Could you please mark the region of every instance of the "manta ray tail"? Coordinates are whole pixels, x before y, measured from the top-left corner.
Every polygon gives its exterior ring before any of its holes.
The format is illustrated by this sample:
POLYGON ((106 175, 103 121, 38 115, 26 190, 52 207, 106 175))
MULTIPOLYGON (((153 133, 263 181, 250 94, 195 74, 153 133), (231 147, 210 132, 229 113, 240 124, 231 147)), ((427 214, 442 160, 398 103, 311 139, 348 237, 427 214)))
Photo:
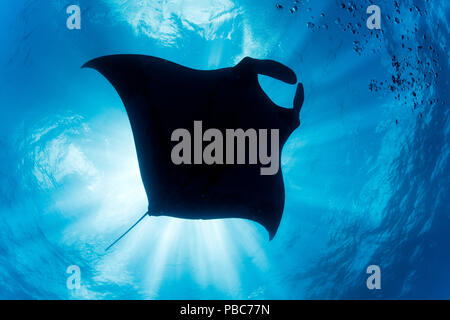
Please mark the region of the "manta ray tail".
POLYGON ((119 241, 127 234, 138 224, 146 217, 144 216, 150 215, 148 211, 137 221, 125 232, 118 238, 105 249, 105 251, 107 251, 112 247, 119 241))

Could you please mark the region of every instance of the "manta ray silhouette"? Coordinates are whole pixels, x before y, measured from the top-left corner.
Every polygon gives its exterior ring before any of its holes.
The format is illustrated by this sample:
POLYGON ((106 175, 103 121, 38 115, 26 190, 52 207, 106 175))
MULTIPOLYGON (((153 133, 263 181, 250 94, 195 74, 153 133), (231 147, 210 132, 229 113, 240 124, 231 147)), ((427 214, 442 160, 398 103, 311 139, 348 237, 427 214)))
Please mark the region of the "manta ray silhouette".
POLYGON ((304 100, 303 85, 298 83, 293 108, 279 107, 267 96, 258 83, 258 74, 266 75, 291 84, 297 83, 296 75, 291 69, 273 60, 259 60, 247 57, 233 67, 207 71, 191 69, 166 60, 150 56, 125 54, 99 57, 88 62, 83 66, 97 70, 113 85, 123 101, 130 121, 135 143, 141 176, 148 200, 148 211, 118 239, 111 244, 107 250, 126 234, 147 215, 156 216, 168 216, 191 219, 245 218, 258 222, 268 230, 270 240, 275 235, 281 220, 285 198, 284 186, 281 168, 274 175, 261 175, 262 164, 174 164, 171 158, 171 151, 175 144, 170 137, 177 128, 192 128, 195 121, 202 121, 203 128, 215 128, 220 130, 233 129, 275 129, 279 129, 279 160, 284 145, 290 135, 300 125, 299 114, 304 100))

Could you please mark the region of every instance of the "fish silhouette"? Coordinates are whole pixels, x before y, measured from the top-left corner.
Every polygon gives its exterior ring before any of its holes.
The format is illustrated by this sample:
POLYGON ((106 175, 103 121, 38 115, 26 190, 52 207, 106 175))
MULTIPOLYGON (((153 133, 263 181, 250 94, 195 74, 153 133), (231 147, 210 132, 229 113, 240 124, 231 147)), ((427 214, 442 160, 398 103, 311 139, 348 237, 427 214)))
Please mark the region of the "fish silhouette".
MULTIPOLYGON (((132 129, 141 176, 148 200, 148 211, 141 218, 107 249, 116 243, 147 215, 154 216, 169 216, 188 219, 207 219, 240 218, 256 221, 267 229, 270 240, 275 236, 283 213, 285 194, 281 167, 275 174, 263 175, 260 170, 266 166, 261 163, 222 164, 190 163, 175 164, 170 156, 176 143, 172 140, 173 131, 182 127, 192 131, 194 121, 201 121, 203 131, 214 128, 224 132, 228 129, 252 129, 278 129, 279 135, 278 159, 281 159, 281 151, 289 136, 300 124, 299 115, 304 99, 303 86, 299 82, 294 100, 293 108, 284 108, 277 105, 267 96, 258 83, 258 74, 269 76, 290 84, 297 84, 297 77, 291 69, 273 60, 260 60, 246 57, 233 67, 214 70, 196 70, 162 59, 150 56, 125 54, 99 57, 88 62, 82 66, 97 70, 113 85, 124 103, 132 129)), ((245 144, 246 152, 250 152, 250 142, 245 144)))

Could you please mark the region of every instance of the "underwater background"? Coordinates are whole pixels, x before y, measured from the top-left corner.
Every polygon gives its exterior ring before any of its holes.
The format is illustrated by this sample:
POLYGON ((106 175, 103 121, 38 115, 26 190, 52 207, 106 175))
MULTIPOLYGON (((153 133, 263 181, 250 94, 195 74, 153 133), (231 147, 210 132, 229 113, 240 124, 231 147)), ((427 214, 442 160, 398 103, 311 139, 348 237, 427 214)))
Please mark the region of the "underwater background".
MULTIPOLYGON (((449 44, 450 3, 443 1, 414 0, 396 1, 301 1, 173 0, 143 1, 119 0, 33 1, 1 1, 0 12, 0 299, 445 299, 450 299, 450 287, 449 44), (123 105, 116 91, 98 72, 79 68, 87 61, 106 54, 134 53, 161 57, 192 68, 213 69, 233 66, 245 56, 278 60, 293 69, 306 90, 300 125, 285 145, 281 159, 286 191, 285 209, 279 230, 271 242, 263 226, 242 219, 193 221, 164 217, 148 217, 110 251, 104 249, 146 211, 147 200, 140 176, 130 125, 123 105), (73 3, 81 7, 81 30, 68 30, 66 8, 73 3), (366 8, 373 3, 381 7, 381 30, 368 30, 366 8), (367 290, 367 266, 378 265, 381 269, 381 290, 367 290), (81 288, 72 290, 66 286, 68 266, 77 265, 81 271, 81 288)), ((260 75, 261 86, 277 105, 291 107, 296 87, 260 75)))

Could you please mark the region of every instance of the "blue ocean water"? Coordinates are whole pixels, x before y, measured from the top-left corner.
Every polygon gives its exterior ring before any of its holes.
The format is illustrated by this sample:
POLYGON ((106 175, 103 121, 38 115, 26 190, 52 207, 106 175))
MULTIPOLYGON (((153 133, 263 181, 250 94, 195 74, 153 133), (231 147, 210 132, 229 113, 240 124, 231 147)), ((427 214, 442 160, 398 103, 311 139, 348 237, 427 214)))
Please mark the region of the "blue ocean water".
MULTIPOLYGON (((0 299, 381 299, 450 298, 449 109, 449 30, 450 4, 444 1, 306 1, 169 0, 151 1, 111 0, 3 1, 0 6, 0 147, 0 299), (148 218, 108 253, 103 249, 146 211, 147 201, 140 177, 130 125, 122 102, 112 86, 97 72, 79 68, 87 61, 100 55, 131 53, 158 56, 196 69, 213 69, 232 66, 246 56, 275 59, 293 68, 305 86, 305 101, 301 115, 302 126, 290 137, 281 156, 286 190, 285 212, 276 237, 269 243, 267 232, 257 223, 241 220, 190 221, 164 217, 148 218), (67 7, 73 3, 81 6, 82 30, 67 30, 67 7), (382 11, 381 30, 368 30, 366 8, 374 2, 382 11), (367 266, 378 265, 381 270, 381 290, 367 290, 367 266), (66 269, 73 264, 81 269, 81 288, 68 290, 66 269)), ((276 103, 290 108, 296 88, 262 76, 259 83, 276 103)))

